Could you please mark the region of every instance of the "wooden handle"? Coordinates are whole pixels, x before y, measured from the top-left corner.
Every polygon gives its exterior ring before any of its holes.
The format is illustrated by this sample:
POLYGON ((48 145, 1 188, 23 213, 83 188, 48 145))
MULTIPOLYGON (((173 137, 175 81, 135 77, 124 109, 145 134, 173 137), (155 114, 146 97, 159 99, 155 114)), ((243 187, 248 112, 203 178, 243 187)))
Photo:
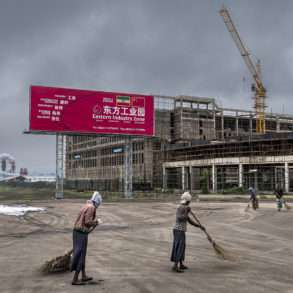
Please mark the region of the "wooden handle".
POLYGON ((92 232, 97 226, 99 224, 95 224, 97 225, 92 226, 89 230, 88 234, 92 232))
MULTIPOLYGON (((205 234, 207 238, 210 243, 214 243, 213 239, 211 237, 207 231, 205 230, 207 229, 203 230, 202 230, 205 234)), ((191 211, 190 212, 190 213, 194 218, 199 225, 203 227, 200 221, 196 215, 191 211)))
POLYGON ((199 220, 194 213, 190 210, 190 213, 194 218, 199 225, 202 226, 199 220))

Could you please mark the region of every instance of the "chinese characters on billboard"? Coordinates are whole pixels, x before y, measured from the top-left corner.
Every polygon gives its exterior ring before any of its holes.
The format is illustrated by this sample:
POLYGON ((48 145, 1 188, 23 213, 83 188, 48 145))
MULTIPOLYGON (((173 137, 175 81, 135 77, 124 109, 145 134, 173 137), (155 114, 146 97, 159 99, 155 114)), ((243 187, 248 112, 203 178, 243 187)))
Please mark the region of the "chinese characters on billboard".
POLYGON ((35 132, 72 133, 79 134, 114 134, 129 135, 154 136, 154 96, 144 95, 82 90, 39 86, 31 86, 30 109, 30 131, 35 132))

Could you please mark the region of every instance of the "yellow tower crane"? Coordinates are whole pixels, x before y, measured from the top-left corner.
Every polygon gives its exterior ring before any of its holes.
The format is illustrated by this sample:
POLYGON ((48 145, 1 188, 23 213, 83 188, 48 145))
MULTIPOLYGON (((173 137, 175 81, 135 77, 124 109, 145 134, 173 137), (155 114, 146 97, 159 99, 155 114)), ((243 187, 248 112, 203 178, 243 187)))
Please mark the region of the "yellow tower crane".
POLYGON ((252 89, 255 94, 254 96, 255 100, 254 105, 256 116, 256 133, 262 134, 266 132, 265 125, 265 106, 266 90, 262 82, 260 62, 259 59, 255 66, 250 57, 250 53, 248 51, 245 47, 235 26, 229 13, 228 9, 224 5, 219 12, 223 19, 225 24, 242 56, 248 69, 252 76, 254 80, 255 84, 252 85, 252 89))

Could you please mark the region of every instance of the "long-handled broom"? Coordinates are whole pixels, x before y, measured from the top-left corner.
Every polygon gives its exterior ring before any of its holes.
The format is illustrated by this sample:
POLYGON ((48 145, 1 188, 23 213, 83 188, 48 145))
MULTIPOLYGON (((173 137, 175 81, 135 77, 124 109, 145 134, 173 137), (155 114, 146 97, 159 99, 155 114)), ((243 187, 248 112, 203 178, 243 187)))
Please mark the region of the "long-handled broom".
POLYGON ((249 202, 244 211, 247 212, 249 210, 250 206, 250 202, 249 202))
MULTIPOLYGON (((71 257, 73 250, 72 248, 71 250, 67 251, 64 255, 56 257, 48 261, 47 261, 41 266, 40 271, 43 273, 48 274, 52 273, 65 272, 70 270, 71 257)), ((95 225, 90 229, 88 233, 90 233, 95 229, 97 225, 95 225)))
POLYGON ((292 208, 290 205, 289 206, 285 200, 284 201, 284 205, 287 210, 291 210, 292 208))
POLYGON ((219 258, 226 260, 234 261, 236 259, 232 255, 227 253, 221 246, 214 241, 210 235, 206 230, 206 229, 201 223, 196 215, 191 211, 190 212, 190 213, 194 218, 198 224, 204 228, 203 232, 204 232, 209 242, 211 243, 216 254, 219 258))

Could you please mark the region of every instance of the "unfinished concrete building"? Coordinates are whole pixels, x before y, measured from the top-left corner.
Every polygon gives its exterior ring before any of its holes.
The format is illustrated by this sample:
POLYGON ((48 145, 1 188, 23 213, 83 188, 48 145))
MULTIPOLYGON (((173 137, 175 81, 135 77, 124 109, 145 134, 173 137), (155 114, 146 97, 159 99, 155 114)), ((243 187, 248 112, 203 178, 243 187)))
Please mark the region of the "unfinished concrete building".
MULTIPOLYGON (((255 140, 264 145, 275 140, 280 142, 280 138, 264 138, 259 136, 255 139, 255 130, 256 126, 255 115, 252 111, 238 109, 222 108, 217 105, 215 99, 184 96, 174 97, 155 95, 155 138, 132 138, 133 190, 140 190, 169 189, 167 190, 182 189, 202 190, 203 178, 207 178, 209 191, 217 191, 236 186, 246 186, 252 184, 252 177, 259 176, 254 174, 247 177, 244 172, 253 174, 252 170, 257 169, 256 173, 260 171, 257 161, 253 161, 255 144, 251 143, 255 140), (214 154, 209 159, 218 160, 231 157, 225 155, 226 149, 231 149, 230 153, 234 152, 233 158, 242 157, 247 158, 234 165, 227 159, 221 165, 216 165, 210 162, 207 164, 204 157, 195 163, 194 155, 201 150, 209 155, 214 154), (236 145, 243 145, 250 141, 251 154, 244 156, 236 145), (247 163, 248 157, 251 163, 247 163), (215 147, 217 152, 212 151, 215 147)), ((66 181, 68 186, 79 189, 121 191, 123 190, 125 173, 124 167, 125 153, 124 154, 126 139, 120 136, 67 136, 66 151, 66 181)), ((293 130, 293 116, 281 114, 266 114, 266 123, 267 135, 287 134, 293 130)), ((287 183, 285 174, 286 166, 290 169, 290 162, 286 159, 275 166, 281 168, 270 172, 277 172, 283 178, 281 183, 289 191, 290 187, 287 183)), ((253 185, 258 184, 258 188, 263 188, 258 182, 255 178, 253 185)), ((272 185, 263 189, 272 190, 272 185)), ((266 166, 275 163, 269 162, 266 166)))
POLYGON ((206 190, 214 192, 220 192, 237 187, 247 189, 252 186, 261 191, 273 191, 276 186, 282 187, 286 192, 293 192, 293 133, 286 133, 282 134, 272 134, 260 135, 236 141, 224 142, 207 142, 206 144, 181 147, 174 146, 167 149, 167 156, 166 160, 163 164, 163 185, 164 189, 177 189, 199 191, 206 190))

